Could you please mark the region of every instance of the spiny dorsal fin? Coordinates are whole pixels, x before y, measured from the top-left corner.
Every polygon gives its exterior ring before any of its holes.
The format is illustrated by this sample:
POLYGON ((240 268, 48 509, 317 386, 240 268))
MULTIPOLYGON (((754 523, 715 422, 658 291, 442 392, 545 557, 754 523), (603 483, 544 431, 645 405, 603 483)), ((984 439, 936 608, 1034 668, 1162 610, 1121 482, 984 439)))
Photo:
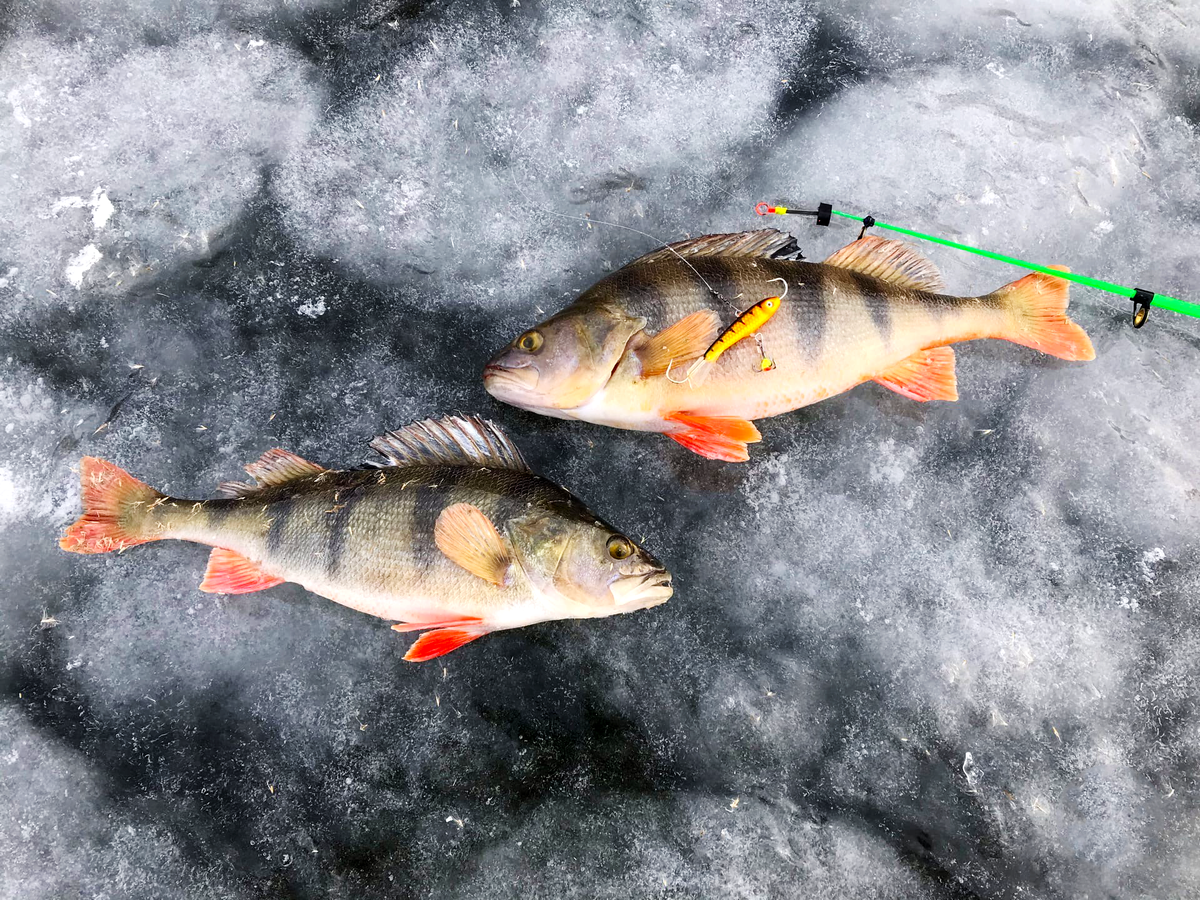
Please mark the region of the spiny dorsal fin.
POLYGON ((799 246, 793 236, 775 229, 764 229, 737 233, 708 235, 673 243, 649 253, 629 263, 627 267, 682 257, 689 260, 703 257, 787 259, 801 258, 799 246))
POLYGON ((428 419, 377 437, 369 445, 384 457, 384 461, 370 460, 368 464, 380 467, 422 464, 472 466, 527 472, 531 470, 518 449, 506 435, 492 422, 471 416, 449 416, 438 420, 428 419))
POLYGON ((903 288, 940 293, 944 291, 944 284, 940 273, 933 264, 912 247, 898 240, 889 240, 870 235, 859 239, 837 251, 824 261, 825 264, 869 275, 903 288))
POLYGON ((643 377, 652 377, 663 374, 672 366, 686 368, 687 364, 703 355, 718 335, 720 328, 720 318, 714 311, 706 309, 690 314, 667 328, 649 337, 634 351, 641 363, 643 377))
POLYGON ((312 476, 325 472, 325 468, 288 451, 279 448, 275 448, 266 452, 255 462, 245 466, 245 471, 255 479, 256 485, 243 482, 224 482, 219 485, 216 494, 221 497, 235 498, 252 494, 266 487, 280 485, 298 479, 312 476))

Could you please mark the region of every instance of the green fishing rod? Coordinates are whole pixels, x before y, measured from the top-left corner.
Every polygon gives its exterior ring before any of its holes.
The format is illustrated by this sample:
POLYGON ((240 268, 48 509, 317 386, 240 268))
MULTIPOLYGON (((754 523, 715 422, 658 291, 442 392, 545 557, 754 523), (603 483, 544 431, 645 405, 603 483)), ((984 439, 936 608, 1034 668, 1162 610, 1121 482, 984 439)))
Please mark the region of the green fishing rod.
POLYGON ((860 240, 868 228, 877 227, 1042 273, 1122 296, 1134 302, 1133 325, 1137 329, 1144 325, 1152 306, 1200 319, 1200 304, 1181 300, 1140 288, 1131 288, 1087 276, 1045 266, 879 221, 869 215, 863 217, 833 209, 830 203, 821 203, 816 210, 802 210, 760 202, 755 207, 756 214, 802 215, 815 217, 818 225, 829 226, 832 215, 861 223, 860 240))

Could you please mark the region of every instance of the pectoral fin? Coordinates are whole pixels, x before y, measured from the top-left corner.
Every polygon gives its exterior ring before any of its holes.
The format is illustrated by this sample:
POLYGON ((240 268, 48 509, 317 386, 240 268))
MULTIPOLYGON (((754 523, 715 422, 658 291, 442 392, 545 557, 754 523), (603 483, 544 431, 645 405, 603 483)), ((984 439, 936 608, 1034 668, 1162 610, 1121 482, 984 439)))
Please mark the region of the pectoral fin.
POLYGON ((471 504, 459 503, 446 508, 438 517, 434 531, 435 541, 439 549, 452 561, 470 573, 497 586, 505 585, 512 558, 509 548, 489 518, 479 509, 471 504))
POLYGON ((716 312, 706 309, 691 314, 681 319, 669 327, 646 339, 644 343, 634 351, 640 362, 643 378, 665 374, 669 368, 686 368, 689 363, 702 356, 718 335, 720 328, 720 319, 716 312))
POLYGON ((883 373, 874 377, 874 381, 902 395, 918 401, 940 400, 953 401, 958 399, 956 388, 955 359, 953 350, 948 345, 918 352, 896 364, 883 373))

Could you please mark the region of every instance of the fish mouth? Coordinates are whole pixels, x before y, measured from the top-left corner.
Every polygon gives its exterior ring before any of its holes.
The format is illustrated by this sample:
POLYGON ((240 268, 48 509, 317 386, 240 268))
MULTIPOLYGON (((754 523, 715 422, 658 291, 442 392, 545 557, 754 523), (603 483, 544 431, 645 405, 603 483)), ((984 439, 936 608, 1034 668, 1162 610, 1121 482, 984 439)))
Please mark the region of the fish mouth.
POLYGON ((514 367, 505 366, 495 363, 490 363, 483 369, 483 378, 485 390, 494 397, 504 402, 516 404, 521 400, 526 399, 536 390, 540 375, 536 369, 529 365, 514 367))
POLYGON ((610 584, 610 591, 620 612, 625 612, 648 608, 665 603, 673 594, 672 579, 670 573, 662 569, 657 569, 640 575, 632 575, 620 576, 610 584))

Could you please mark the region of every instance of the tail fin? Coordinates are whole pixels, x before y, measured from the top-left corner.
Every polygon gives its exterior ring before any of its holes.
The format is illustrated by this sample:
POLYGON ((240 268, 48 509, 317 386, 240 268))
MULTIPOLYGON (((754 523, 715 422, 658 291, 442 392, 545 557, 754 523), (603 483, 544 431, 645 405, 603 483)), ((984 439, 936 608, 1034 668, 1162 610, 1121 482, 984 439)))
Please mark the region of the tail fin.
MULTIPOLYGON (((1041 273, 1033 273, 998 289, 990 296, 1003 302, 1016 322, 1014 330, 995 336, 1030 347, 1059 358, 1076 361, 1087 361, 1095 358, 1095 351, 1086 333, 1064 314, 1069 301, 1067 280, 1041 273)), ((1066 267, 1051 267, 1066 271, 1066 267)))
POLYGON ((80 462, 81 489, 84 514, 66 530, 59 543, 63 550, 84 554, 104 553, 159 539, 158 535, 149 535, 144 532, 148 512, 154 502, 166 496, 139 481, 112 463, 94 457, 83 457, 80 462))

